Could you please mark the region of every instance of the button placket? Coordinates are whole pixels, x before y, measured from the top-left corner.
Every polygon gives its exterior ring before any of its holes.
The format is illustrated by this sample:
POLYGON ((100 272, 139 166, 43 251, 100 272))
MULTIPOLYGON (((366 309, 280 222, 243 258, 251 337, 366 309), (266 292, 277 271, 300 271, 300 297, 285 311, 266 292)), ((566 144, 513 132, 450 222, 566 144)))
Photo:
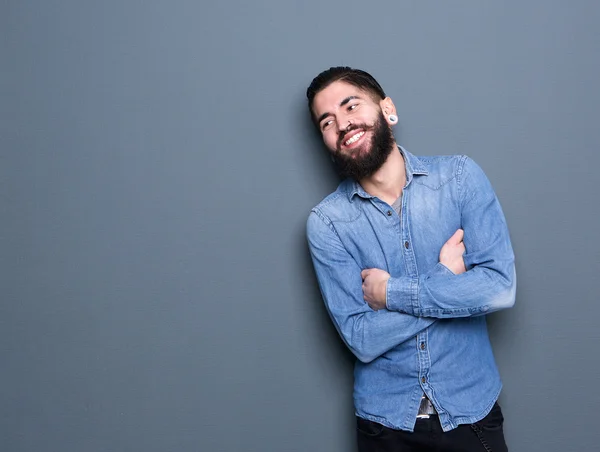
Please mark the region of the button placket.
POLYGON ((428 397, 430 397, 429 392, 430 388, 429 383, 429 375, 431 362, 430 361, 430 357, 427 345, 428 341, 428 332, 429 331, 425 330, 418 334, 416 338, 417 342, 417 350, 419 366, 419 380, 423 390, 428 397))

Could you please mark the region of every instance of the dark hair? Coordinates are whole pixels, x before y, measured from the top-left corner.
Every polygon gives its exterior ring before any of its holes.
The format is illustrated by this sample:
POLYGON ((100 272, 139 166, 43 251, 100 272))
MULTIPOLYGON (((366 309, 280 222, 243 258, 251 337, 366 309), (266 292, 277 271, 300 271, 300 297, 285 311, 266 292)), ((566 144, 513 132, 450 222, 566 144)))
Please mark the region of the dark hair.
POLYGON ((316 119, 313 112, 313 103, 316 95, 332 83, 336 81, 343 81, 369 93, 376 100, 380 100, 385 99, 386 95, 379 83, 367 72, 357 69, 353 69, 349 67, 333 67, 322 72, 313 79, 307 91, 308 106, 314 123, 316 119))

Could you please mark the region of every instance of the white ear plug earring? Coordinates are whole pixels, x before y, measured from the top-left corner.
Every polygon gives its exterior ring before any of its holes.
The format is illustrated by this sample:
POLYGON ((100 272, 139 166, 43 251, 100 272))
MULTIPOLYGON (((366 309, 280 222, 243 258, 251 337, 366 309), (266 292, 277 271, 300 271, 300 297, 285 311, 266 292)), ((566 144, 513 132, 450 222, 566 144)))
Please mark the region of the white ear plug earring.
POLYGON ((398 121, 398 117, 395 115, 392 114, 388 116, 389 121, 392 123, 396 123, 398 121))

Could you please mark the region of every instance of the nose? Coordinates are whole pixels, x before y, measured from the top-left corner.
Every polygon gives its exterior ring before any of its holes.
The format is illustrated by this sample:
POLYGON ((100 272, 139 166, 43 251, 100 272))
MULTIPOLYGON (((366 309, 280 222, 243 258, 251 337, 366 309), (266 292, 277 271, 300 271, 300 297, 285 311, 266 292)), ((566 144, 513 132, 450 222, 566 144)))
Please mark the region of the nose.
POLYGON ((351 127, 352 125, 352 121, 349 119, 345 120, 340 120, 338 123, 338 131, 340 132, 344 131, 344 132, 348 131, 351 127))

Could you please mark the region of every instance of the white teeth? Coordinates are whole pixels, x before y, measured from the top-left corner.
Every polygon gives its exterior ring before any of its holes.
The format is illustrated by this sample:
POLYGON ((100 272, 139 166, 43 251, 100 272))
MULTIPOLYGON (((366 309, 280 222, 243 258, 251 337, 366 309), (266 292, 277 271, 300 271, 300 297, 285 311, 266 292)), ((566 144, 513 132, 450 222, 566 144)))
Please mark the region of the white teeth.
POLYGON ((361 137, 363 136, 365 132, 363 131, 360 132, 354 135, 349 139, 345 142, 345 145, 349 145, 355 142, 361 137))

